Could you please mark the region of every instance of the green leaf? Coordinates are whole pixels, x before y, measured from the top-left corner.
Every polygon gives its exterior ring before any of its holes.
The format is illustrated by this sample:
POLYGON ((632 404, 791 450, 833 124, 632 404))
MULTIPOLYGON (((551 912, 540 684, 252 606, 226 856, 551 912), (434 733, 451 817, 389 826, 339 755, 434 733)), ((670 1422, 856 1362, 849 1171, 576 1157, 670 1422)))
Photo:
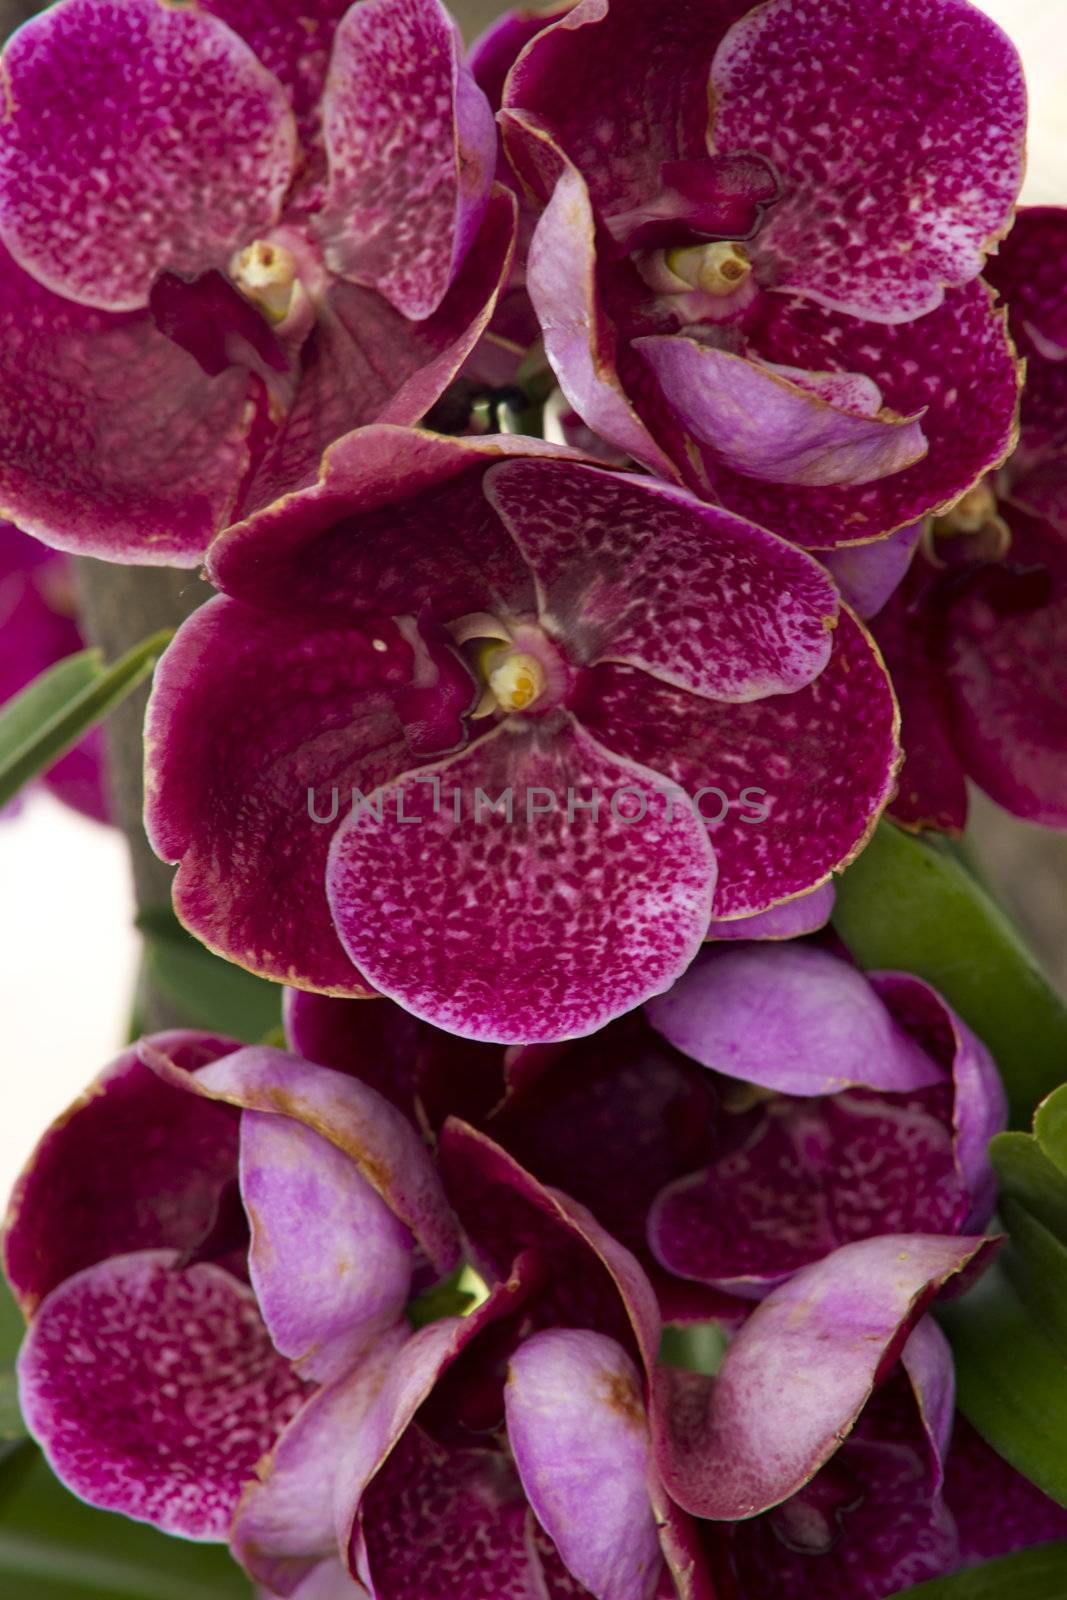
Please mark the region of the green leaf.
POLYGON ((251 1043, 259 1042, 276 1033, 281 1023, 281 986, 264 980, 212 953, 183 928, 169 907, 149 907, 138 916, 137 925, 146 936, 145 971, 157 989, 171 999, 188 1026, 206 1029, 251 1043))
POLYGON ((38 1451, 29 1450, 5 1476, 0 1494, 0 1593, 21 1600, 251 1600, 251 1586, 223 1547, 197 1544, 163 1535, 150 1527, 88 1507, 69 1494, 53 1477, 38 1451))
POLYGON ((1067 1008, 1003 912, 945 846, 910 834, 883 820, 868 847, 840 879, 833 925, 864 969, 895 968, 915 973, 935 986, 993 1052, 1008 1092, 1013 1126, 1028 1127, 1034 1106, 1062 1082, 1067 1061, 1067 1008))
POLYGON ((1013 1266, 1004 1258, 1017 1247, 1012 1243, 968 1294, 938 1307, 938 1315, 951 1341, 956 1361, 958 1404, 966 1416, 997 1452, 1061 1504, 1067 1506, 1067 1356, 1037 1319, 1017 1285, 1018 1263, 1013 1266))
POLYGON ((923 1583, 898 1592, 900 1600, 971 1600, 1063 1600, 1067 1592, 1067 1542, 1057 1541, 970 1568, 953 1576, 923 1583))
POLYGON ((6 1282, 0 1273, 0 1466, 25 1442, 27 1435, 18 1406, 17 1389, 14 1365, 25 1327, 24 1319, 6 1282))
POLYGON ((1013 1201, 1037 1218, 1059 1239, 1067 1241, 1067 1176, 1055 1164, 1034 1137, 1018 1132, 1009 1132, 995 1137, 991 1142, 989 1152, 998 1177, 1001 1202, 1013 1201))
POLYGON ((68 657, 43 674, 0 710, 0 807, 10 801, 26 783, 47 769, 148 676, 172 636, 173 630, 164 630, 139 643, 110 668, 105 666, 98 650, 88 650, 68 657))

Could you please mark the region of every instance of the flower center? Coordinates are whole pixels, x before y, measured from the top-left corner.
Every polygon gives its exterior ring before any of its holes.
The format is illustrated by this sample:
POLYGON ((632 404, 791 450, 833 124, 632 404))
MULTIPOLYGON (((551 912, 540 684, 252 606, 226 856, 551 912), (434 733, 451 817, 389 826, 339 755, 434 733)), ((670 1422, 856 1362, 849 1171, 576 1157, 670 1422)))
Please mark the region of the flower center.
POLYGON ((261 310, 270 322, 277 324, 285 320, 291 308, 298 276, 296 257, 285 246, 271 240, 257 240, 233 256, 229 268, 230 277, 238 289, 261 310))
POLYGON ((937 566, 953 566, 1000 561, 1008 552, 1012 542, 1010 528, 1000 512, 994 488, 988 477, 971 489, 946 513, 932 519, 924 531, 924 548, 929 559, 937 566))
POLYGON ((545 670, 537 657, 523 650, 493 650, 486 663, 488 687, 501 709, 507 712, 520 712, 530 709, 542 695, 546 686, 545 670))
POLYGON ((685 286, 716 297, 723 297, 733 294, 752 272, 752 261, 743 243, 736 241, 720 241, 707 244, 671 249, 664 252, 664 263, 668 271, 685 286))

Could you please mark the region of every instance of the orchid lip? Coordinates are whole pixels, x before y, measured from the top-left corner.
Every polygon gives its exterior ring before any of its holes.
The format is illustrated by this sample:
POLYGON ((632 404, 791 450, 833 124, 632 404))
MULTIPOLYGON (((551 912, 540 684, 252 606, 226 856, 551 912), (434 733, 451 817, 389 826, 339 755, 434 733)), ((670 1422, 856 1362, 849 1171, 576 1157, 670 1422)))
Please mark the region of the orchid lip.
POLYGON ((258 239, 233 255, 229 265, 229 274, 236 287, 259 308, 271 323, 277 324, 285 320, 291 309, 298 280, 297 262, 292 252, 283 244, 266 239, 258 239))

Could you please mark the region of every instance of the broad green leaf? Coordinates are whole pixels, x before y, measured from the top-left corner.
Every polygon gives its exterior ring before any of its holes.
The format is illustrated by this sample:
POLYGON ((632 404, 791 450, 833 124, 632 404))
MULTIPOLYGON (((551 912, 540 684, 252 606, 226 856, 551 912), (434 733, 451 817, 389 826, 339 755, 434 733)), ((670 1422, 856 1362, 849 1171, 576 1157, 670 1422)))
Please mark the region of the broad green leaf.
POLYGON ((951 1340, 956 1360, 958 1403, 966 1416, 997 1452, 1060 1503, 1067 1506, 1067 1357, 1039 1323, 1024 1300, 1004 1259, 998 1259, 969 1294, 938 1307, 938 1314, 951 1340))
POLYGON ((1058 1236, 1018 1202, 1004 1195, 1001 1201, 1002 1219, 1010 1234, 1010 1245, 1002 1251, 1003 1267, 1031 1317, 1059 1350, 1067 1363, 1067 1248, 1058 1236))
MULTIPOLYGON (((1035 1113, 1033 1128, 1035 1138, 1046 1156, 1063 1176, 1067 1188, 1067 1084, 1064 1084, 1045 1099, 1035 1113)), ((1063 1069, 1067 1073, 1067 1062, 1063 1069)))
POLYGON ((1067 1241, 1067 1176, 1057 1167, 1034 1137, 1017 1131, 996 1136, 990 1143, 990 1155, 997 1174, 1001 1201, 1014 1201, 1038 1219, 1060 1239, 1067 1241))
POLYGON ((926 1582, 898 1592, 899 1600, 1063 1600, 1067 1593, 1067 1542, 1057 1541, 982 1564, 949 1577, 926 1582))
POLYGON ((909 834, 883 820, 869 846, 839 880, 834 926, 861 966, 867 969, 894 968, 913 972, 935 986, 992 1051, 1007 1087, 1013 1126, 1028 1127, 1035 1105, 1061 1083, 1067 1070, 1067 1008, 1003 912, 945 846, 909 834))
POLYGON ((57 1483, 38 1451, 28 1450, 6 1471, 0 1496, 0 1594, 19 1600, 251 1600, 251 1586, 223 1548, 170 1538, 146 1526, 85 1506, 57 1483))
POLYGON ((25 1441, 27 1434, 19 1411, 14 1363, 24 1333, 25 1323, 6 1282, 0 1273, 0 1464, 5 1463, 25 1441))
POLYGON ((0 807, 10 801, 26 783, 46 770, 147 677, 172 636, 172 630, 164 630, 139 643, 110 668, 105 666, 98 650, 86 650, 63 660, 38 678, 0 710, 0 807))
POLYGON ((181 1012, 187 1026, 207 1029, 251 1043, 260 1042, 278 1030, 281 1020, 281 987, 260 978, 210 952, 180 925, 170 908, 152 907, 138 915, 137 925, 146 936, 145 967, 152 982, 181 1012))

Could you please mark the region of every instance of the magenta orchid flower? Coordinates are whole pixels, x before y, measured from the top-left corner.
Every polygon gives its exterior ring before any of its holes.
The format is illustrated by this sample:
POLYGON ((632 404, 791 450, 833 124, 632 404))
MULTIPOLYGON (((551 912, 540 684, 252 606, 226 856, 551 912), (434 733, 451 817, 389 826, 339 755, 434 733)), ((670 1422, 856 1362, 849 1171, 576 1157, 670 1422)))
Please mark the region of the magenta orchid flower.
POLYGON ((945 515, 934 520, 903 584, 884 607, 864 607, 890 667, 902 705, 906 759, 892 813, 907 826, 962 831, 967 815, 966 778, 970 778, 1002 807, 1030 822, 1067 828, 1067 688, 1062 645, 1067 614, 1067 295, 1056 267, 1067 247, 1067 211, 1055 208, 1023 209, 989 274, 1008 304, 1013 335, 1027 362, 1020 445, 1003 469, 982 482, 945 515))
POLYGON ((0 143, 0 272, 4 284, 0 506, 19 525, 57 547, 120 561, 196 566, 213 534, 241 512, 315 476, 322 448, 351 428, 375 420, 413 424, 441 394, 479 338, 508 271, 514 228, 512 197, 491 189, 497 148, 490 108, 463 62, 456 29, 438 0, 316 0, 295 11, 266 0, 207 0, 197 7, 146 0, 61 0, 18 30, 2 53, 6 96, 0 143))
POLYGON ((377 427, 354 434, 328 452, 322 480, 220 537, 209 556, 208 573, 223 592, 186 622, 158 668, 148 722, 147 826, 157 853, 180 864, 174 895, 179 916, 205 943, 264 976, 334 994, 380 991, 426 1020, 470 1038, 525 1042, 585 1033, 665 987, 689 964, 715 919, 754 914, 815 888, 862 845, 893 784, 896 712, 878 656, 812 557, 672 486, 605 471, 552 447, 505 439, 461 440, 377 427))
POLYGON ((647 467, 811 548, 860 543, 886 534, 957 498, 1011 449, 1018 383, 1004 321, 978 277, 987 252, 1007 230, 1021 179, 1026 106, 1021 67, 1010 41, 967 0, 773 0, 751 9, 745 0, 668 0, 666 10, 635 0, 584 0, 529 41, 521 17, 505 20, 476 53, 485 83, 493 85, 509 47, 519 52, 503 90, 503 140, 524 191, 545 208, 529 248, 526 282, 543 331, 546 354, 572 407, 597 434, 647 467))
POLYGON ((986 1148, 1006 1124, 1006 1101, 996 1069, 987 1049, 928 985, 906 973, 861 974, 846 961, 816 946, 786 945, 710 949, 668 993, 649 1002, 645 1016, 670 1045, 717 1075, 718 1105, 710 1158, 660 1191, 648 1215, 649 1242, 660 1264, 672 1274, 736 1294, 759 1296, 792 1273, 853 1240, 894 1233, 971 1234, 989 1223, 996 1185, 986 1148))
POLYGON ((403 1314, 418 1260, 433 1274, 454 1268, 459 1236, 435 1171, 415 1130, 394 1108, 360 1082, 268 1048, 243 1049, 203 1034, 172 1034, 146 1040, 106 1068, 82 1099, 46 1133, 14 1193, 5 1230, 5 1270, 30 1323, 18 1364, 22 1413, 58 1476, 81 1498, 192 1539, 226 1540, 237 1511, 254 1520, 265 1457, 290 1474, 292 1491, 315 1515, 304 1519, 298 1552, 280 1521, 258 1528, 259 1559, 310 1572, 338 1552, 329 1501, 330 1429, 348 1425, 370 1401, 384 1369, 410 1331, 403 1314), (312 1434, 325 1444, 322 1453, 303 1461, 300 1443, 312 1434))
POLYGON ((489 1140, 453 1121, 441 1138, 441 1170, 478 1265, 491 1289, 488 1300, 468 1318, 450 1318, 421 1330, 398 1354, 376 1400, 360 1424, 348 1464, 352 1569, 379 1600, 396 1600, 416 1592, 494 1597, 577 1594, 612 1600, 707 1600, 712 1593, 698 1564, 695 1531, 662 1494, 652 1458, 645 1400, 660 1333, 654 1298, 636 1263, 582 1208, 538 1185, 489 1140))
MULTIPOLYGON (((66 559, 7 523, 0 523, 0 706, 27 687, 38 676, 69 655, 86 647, 76 620, 72 578, 66 559)), ((106 758, 102 731, 98 727, 87 734, 43 775, 46 786, 61 800, 83 814, 102 822, 110 820, 110 806, 106 783, 106 758)))

